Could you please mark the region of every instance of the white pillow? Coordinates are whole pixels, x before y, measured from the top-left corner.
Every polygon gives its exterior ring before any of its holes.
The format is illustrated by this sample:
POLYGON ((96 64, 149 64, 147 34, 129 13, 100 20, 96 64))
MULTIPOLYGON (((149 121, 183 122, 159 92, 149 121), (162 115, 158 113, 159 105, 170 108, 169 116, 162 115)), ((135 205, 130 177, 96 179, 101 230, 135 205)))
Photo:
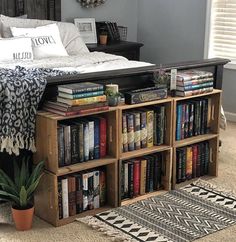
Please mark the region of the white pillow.
POLYGON ((33 54, 31 38, 23 37, 25 38, 6 38, 0 39, 0 60, 1 62, 10 61, 26 61, 33 60, 33 54))
POLYGON ((62 43, 58 27, 56 24, 49 24, 49 25, 37 27, 35 28, 21 28, 11 27, 11 31, 13 36, 22 36, 31 37, 34 56, 35 59, 40 59, 49 57, 68 56, 68 54, 62 43))
POLYGON ((62 42, 66 50, 69 55, 77 55, 83 53, 89 53, 89 51, 83 40, 80 35, 78 28, 72 23, 64 22, 58 22, 49 20, 29 19, 22 19, 0 15, 0 34, 3 38, 7 38, 12 37, 10 27, 27 28, 33 28, 41 26, 44 26, 49 24, 56 23, 59 29, 60 34, 62 42))

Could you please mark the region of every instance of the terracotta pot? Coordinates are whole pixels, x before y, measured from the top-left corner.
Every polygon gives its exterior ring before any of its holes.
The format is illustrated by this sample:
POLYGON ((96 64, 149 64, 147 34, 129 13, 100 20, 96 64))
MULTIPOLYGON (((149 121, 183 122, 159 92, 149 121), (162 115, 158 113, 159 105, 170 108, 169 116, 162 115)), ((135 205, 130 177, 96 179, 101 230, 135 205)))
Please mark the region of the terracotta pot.
POLYGON ((32 223, 34 211, 34 207, 31 208, 23 210, 20 210, 12 208, 12 212, 13 220, 14 220, 16 229, 20 231, 30 230, 32 227, 32 223))
POLYGON ((107 35, 101 35, 99 36, 100 42, 101 45, 106 45, 107 43, 107 35))

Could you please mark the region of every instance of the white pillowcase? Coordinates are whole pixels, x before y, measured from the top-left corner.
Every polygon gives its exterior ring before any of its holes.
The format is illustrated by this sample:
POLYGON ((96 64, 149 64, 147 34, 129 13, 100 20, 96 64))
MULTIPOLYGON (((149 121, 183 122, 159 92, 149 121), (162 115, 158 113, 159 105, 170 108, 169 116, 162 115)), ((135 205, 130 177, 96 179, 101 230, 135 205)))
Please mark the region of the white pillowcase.
POLYGON ((12 61, 28 61, 33 60, 33 54, 31 38, 23 37, 19 38, 6 38, 0 39, 0 60, 1 62, 12 61))
POLYGON ((39 59, 51 57, 66 56, 68 56, 68 54, 62 43, 58 27, 56 24, 49 24, 49 25, 37 27, 35 28, 21 28, 11 27, 11 31, 13 36, 24 36, 31 37, 34 56, 35 59, 39 59))

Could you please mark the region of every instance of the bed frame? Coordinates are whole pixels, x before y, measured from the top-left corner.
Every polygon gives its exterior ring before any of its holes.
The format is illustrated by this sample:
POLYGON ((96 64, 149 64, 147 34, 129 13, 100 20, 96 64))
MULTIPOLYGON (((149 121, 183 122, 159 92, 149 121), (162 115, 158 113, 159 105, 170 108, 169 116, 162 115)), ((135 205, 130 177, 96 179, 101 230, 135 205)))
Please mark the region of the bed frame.
MULTIPOLYGON (((109 83, 118 83, 121 91, 129 90, 135 88, 142 88, 153 84, 152 81, 153 72, 159 70, 159 66, 148 66, 150 67, 133 68, 120 70, 99 72, 95 73, 83 74, 49 78, 47 80, 47 86, 42 102, 47 98, 55 94, 57 85, 85 81, 91 81, 104 84, 109 83)), ((17 16, 27 14, 28 18, 47 19, 61 21, 61 0, 0 0, 0 14, 11 16, 17 16)), ((214 75, 214 87, 220 89, 222 88, 223 66, 230 61, 226 59, 220 59, 215 59, 194 61, 163 65, 163 68, 168 71, 173 68, 180 70, 193 68, 198 69, 211 71, 214 75)), ((13 163, 12 161, 15 157, 9 155, 4 152, 0 154, 0 166, 11 176, 13 176, 13 163)), ((19 157, 15 158, 20 161, 21 157, 30 152, 22 151, 19 157)))

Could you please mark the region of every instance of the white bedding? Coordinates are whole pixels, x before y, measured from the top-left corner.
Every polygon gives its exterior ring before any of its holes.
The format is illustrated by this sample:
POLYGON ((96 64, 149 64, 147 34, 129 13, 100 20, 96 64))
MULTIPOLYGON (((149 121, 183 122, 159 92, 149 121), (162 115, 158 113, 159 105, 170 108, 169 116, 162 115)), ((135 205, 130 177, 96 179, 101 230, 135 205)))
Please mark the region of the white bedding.
POLYGON ((15 66, 19 65, 28 68, 36 68, 34 67, 43 68, 48 68, 57 69, 65 71, 75 71, 81 73, 87 73, 104 71, 121 69, 141 67, 148 66, 152 66, 152 64, 145 62, 134 61, 130 61, 124 57, 115 55, 108 54, 101 52, 92 52, 88 53, 83 53, 75 56, 57 57, 30 61, 18 62, 0 62, 0 68, 7 68, 11 69, 15 68, 15 66))

